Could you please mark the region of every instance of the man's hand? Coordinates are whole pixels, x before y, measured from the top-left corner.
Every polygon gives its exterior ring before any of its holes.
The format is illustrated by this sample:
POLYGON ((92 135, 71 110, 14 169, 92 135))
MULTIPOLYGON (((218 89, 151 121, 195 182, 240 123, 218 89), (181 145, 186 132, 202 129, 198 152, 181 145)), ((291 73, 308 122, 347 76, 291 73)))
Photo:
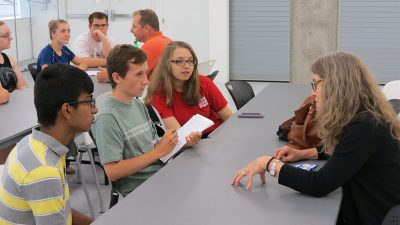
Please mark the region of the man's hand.
POLYGON ((107 36, 99 29, 95 30, 93 33, 97 36, 98 36, 101 41, 107 40, 107 36))
POLYGON ((98 71, 96 75, 99 82, 109 82, 109 78, 108 74, 107 69, 100 67, 100 71, 99 72, 98 71))
POLYGON ((175 147, 178 142, 178 136, 176 130, 167 130, 162 138, 160 142, 157 146, 156 149, 160 154, 160 158, 165 156, 171 152, 175 147))

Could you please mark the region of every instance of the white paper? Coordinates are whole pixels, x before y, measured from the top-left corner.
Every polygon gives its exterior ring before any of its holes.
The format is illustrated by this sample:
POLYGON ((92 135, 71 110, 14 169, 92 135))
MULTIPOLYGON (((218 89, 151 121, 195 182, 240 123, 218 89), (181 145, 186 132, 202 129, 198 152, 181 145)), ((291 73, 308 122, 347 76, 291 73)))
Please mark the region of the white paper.
POLYGON ((98 70, 86 70, 88 71, 84 71, 90 76, 95 76, 98 74, 96 73, 100 71, 98 70))
POLYGON ((202 132, 213 125, 215 123, 214 122, 205 117, 198 114, 194 115, 192 118, 184 124, 181 128, 177 129, 178 140, 179 140, 177 145, 175 147, 169 154, 165 156, 160 159, 164 162, 168 161, 169 159, 179 152, 179 151, 186 143, 186 139, 184 138, 190 134, 190 133, 195 132, 202 132))

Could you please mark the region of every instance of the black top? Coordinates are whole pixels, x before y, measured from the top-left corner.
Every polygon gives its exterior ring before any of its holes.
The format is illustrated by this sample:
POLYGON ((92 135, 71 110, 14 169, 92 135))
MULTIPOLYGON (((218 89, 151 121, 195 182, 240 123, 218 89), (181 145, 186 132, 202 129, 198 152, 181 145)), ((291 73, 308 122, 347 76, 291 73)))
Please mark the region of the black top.
POLYGON ((345 127, 341 138, 335 149, 334 153, 329 158, 323 168, 318 171, 310 172, 290 166, 286 164, 282 167, 279 176, 279 183, 294 189, 300 192, 318 197, 323 196, 342 186, 343 194, 339 217, 337 224, 381 224, 386 213, 395 205, 400 204, 400 152, 399 143, 392 137, 388 128, 384 123, 378 123, 371 115, 365 114, 356 118, 345 127))
POLYGON ((7 67, 12 68, 11 63, 8 57, 5 53, 1 53, 1 55, 2 55, 4 59, 4 63, 2 64, 0 64, 0 67, 7 67))

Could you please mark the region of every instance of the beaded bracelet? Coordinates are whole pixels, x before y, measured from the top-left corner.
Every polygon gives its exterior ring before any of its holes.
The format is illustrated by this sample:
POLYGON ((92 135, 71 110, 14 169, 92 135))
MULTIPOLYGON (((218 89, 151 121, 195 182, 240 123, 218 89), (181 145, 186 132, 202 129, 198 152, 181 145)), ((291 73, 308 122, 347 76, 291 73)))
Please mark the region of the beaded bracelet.
POLYGON ((271 158, 268 162, 266 167, 266 171, 269 172, 268 168, 270 163, 274 158, 275 160, 275 157, 271 157, 271 158))

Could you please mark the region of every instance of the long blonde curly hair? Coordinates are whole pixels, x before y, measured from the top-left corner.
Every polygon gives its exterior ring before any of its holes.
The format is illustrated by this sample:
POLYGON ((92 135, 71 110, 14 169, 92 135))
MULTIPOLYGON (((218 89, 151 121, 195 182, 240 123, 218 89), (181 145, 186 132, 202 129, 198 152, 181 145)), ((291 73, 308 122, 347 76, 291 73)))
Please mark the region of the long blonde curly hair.
POLYGON ((355 55, 347 52, 338 52, 318 58, 310 68, 313 73, 320 76, 323 80, 321 94, 322 103, 318 111, 317 115, 319 130, 319 136, 323 139, 325 152, 329 154, 332 154, 343 132, 344 127, 358 114, 362 112, 366 112, 370 114, 378 121, 383 122, 388 124, 391 134, 395 139, 400 140, 400 122, 392 107, 385 97, 376 81, 366 65, 355 55))

